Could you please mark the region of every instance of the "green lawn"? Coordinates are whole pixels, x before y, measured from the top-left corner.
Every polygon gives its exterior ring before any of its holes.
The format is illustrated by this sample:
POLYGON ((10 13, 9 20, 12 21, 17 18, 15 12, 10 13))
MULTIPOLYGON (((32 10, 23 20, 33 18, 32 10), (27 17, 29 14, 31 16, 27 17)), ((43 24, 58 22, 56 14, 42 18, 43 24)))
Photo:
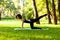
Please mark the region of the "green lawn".
MULTIPOLYGON (((40 30, 35 30, 37 29, 34 30, 30 29, 32 30, 28 29, 22 30, 23 29, 19 30, 13 30, 16 28, 21 28, 21 21, 20 20, 16 21, 18 20, 1 20, 0 23, 0 40, 60 40, 60 26, 59 28, 60 25, 56 25, 44 23, 40 25, 36 25, 35 23, 35 27, 39 27, 44 28, 42 29, 40 30), (44 30, 43 29, 48 29, 49 30, 44 30)), ((25 22, 24 27, 27 28, 25 27, 30 28, 29 24, 26 24, 25 22)))

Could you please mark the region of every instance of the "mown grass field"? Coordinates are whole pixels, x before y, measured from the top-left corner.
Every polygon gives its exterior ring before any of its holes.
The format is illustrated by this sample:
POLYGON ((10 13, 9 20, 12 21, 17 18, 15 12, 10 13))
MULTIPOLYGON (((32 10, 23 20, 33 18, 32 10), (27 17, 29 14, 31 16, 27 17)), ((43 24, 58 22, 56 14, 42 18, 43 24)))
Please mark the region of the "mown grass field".
MULTIPOLYGON (((21 29, 21 21, 20 20, 2 20, 0 21, 0 40, 60 40, 60 25, 59 24, 58 25, 54 25, 54 24, 47 24, 47 22, 46 21, 43 22, 43 21, 41 21, 41 25, 37 25, 35 24, 35 27, 40 27, 44 29, 38 30, 35 29, 34 31, 33 29, 25 29, 25 30, 21 29), (20 28, 21 30, 14 30, 15 28, 20 28), (44 22, 45 22, 45 23, 44 22)), ((24 28, 30 28, 29 24, 26 24, 26 23, 24 24, 24 28)))

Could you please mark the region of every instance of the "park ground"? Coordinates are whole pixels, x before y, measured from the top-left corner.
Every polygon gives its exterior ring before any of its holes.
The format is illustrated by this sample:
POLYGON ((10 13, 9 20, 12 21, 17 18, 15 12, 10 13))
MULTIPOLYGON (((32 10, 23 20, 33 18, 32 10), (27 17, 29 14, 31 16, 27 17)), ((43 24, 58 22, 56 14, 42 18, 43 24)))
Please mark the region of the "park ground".
POLYGON ((34 25, 35 27, 40 27, 44 29, 40 29, 39 31, 38 29, 30 29, 30 25, 25 23, 25 22, 24 27, 23 29, 21 29, 21 21, 20 20, 2 20, 0 21, 0 40, 60 40, 60 25, 59 24, 58 25, 50 24, 47 23, 47 21, 41 21, 41 24, 39 25, 36 24, 34 25), (15 28, 20 28, 15 30, 15 28), (24 28, 29 28, 29 29, 24 29, 24 28), (20 29, 20 30, 19 29, 20 29), (24 29, 24 30, 23 29, 24 29))

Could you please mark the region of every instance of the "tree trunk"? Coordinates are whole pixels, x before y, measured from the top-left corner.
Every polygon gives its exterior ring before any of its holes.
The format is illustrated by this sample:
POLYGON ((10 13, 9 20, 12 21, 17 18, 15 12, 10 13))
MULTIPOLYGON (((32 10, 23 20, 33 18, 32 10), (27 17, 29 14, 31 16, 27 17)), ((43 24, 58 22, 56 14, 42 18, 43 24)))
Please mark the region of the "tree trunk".
POLYGON ((56 12, 54 0, 52 0, 52 10, 53 12, 54 24, 57 24, 57 21, 56 12))
MULTIPOLYGON (((33 0, 34 11, 35 13, 35 18, 38 18, 38 13, 35 0, 33 0)), ((40 24, 39 20, 35 23, 40 24)))
POLYGON ((1 19, 1 12, 0 14, 0 21, 1 19))
POLYGON ((0 19, 1 21, 1 16, 2 10, 0 7, 0 19))
POLYGON ((50 14, 51 14, 49 10, 49 5, 48 7, 49 3, 48 5, 48 0, 46 0, 46 5, 48 16, 48 23, 51 24, 52 22, 51 21, 50 14))
POLYGON ((60 20, 60 0, 58 0, 58 5, 59 17, 59 22, 60 20))

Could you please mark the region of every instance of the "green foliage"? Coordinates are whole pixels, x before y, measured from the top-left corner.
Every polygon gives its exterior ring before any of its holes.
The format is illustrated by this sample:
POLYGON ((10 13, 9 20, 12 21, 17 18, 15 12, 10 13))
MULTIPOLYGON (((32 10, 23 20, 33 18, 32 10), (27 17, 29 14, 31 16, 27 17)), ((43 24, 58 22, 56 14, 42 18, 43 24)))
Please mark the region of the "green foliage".
POLYGON ((11 2, 7 3, 6 9, 7 8, 11 10, 15 10, 16 9, 13 3, 14 2, 11 2))
POLYGON ((12 0, 2 0, 1 2, 0 0, 0 5, 1 3, 2 7, 4 7, 5 11, 7 9, 11 11, 16 10, 15 6, 12 0))
MULTIPOLYGON (((31 18, 31 17, 34 13, 32 0, 27 1, 29 0, 24 0, 25 3, 24 8, 21 8, 20 4, 19 6, 20 0, 15 0, 17 3, 14 3, 14 0, 4 0, 0 0, 0 7, 2 7, 3 5, 5 12, 7 10, 8 11, 9 10, 15 14, 17 9, 19 11, 22 9, 24 9, 26 16, 27 19, 31 18), (18 7, 16 9, 15 5, 16 6, 18 7), (18 5, 16 5, 16 4, 17 4, 18 5)), ((41 12, 42 14, 47 13, 46 8, 46 0, 36 0, 36 4, 39 15, 41 12)), ((56 12, 58 18, 58 5, 57 7, 58 0, 54 0, 54 1, 56 8, 56 12)), ((49 5, 49 9, 52 13, 52 5, 51 0, 48 0, 49 5)))
POLYGON ((26 16, 27 19, 33 19, 33 14, 34 12, 33 11, 29 11, 27 15, 26 16))

